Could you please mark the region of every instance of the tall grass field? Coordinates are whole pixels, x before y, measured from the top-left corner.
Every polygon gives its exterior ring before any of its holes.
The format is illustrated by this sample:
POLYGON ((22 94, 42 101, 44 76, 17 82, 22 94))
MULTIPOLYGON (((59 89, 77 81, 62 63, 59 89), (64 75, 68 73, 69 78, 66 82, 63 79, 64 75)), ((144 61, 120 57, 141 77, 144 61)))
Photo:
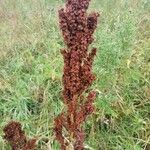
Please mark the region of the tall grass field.
MULTIPOLYGON (((85 146, 88 150, 150 150, 150 0, 91 0, 89 11, 98 11, 100 15, 98 26, 94 34, 95 40, 91 47, 97 47, 98 52, 94 62, 94 67, 93 71, 97 78, 91 88, 96 90, 98 94, 95 103, 96 110, 86 121, 83 126, 86 133, 85 146)), ((64 6, 65 0, 0 0, 0 150, 12 150, 3 138, 3 128, 9 121, 13 120, 21 122, 22 126, 28 137, 37 139, 37 150, 60 150, 59 145, 55 139, 54 130, 54 119, 64 108, 61 95, 62 88, 63 59, 59 50, 65 46, 59 29, 58 10, 64 6)))

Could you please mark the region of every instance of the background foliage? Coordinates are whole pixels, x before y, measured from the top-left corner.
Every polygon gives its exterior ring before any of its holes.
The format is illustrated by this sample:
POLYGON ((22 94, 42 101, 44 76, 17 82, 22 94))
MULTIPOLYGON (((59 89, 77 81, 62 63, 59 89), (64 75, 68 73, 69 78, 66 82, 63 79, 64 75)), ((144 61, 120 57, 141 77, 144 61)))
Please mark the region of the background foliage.
MULTIPOLYGON (((101 13, 98 29, 95 33, 95 41, 93 45, 98 48, 98 54, 95 60, 94 69, 97 79, 92 88, 97 90, 98 94, 96 102, 96 111, 93 116, 89 117, 84 127, 87 133, 85 145, 94 150, 150 150, 150 56, 150 0, 93 0, 90 6, 90 10, 95 10, 101 13)), ((53 126, 53 120, 56 115, 60 113, 64 106, 61 100, 61 80, 63 64, 63 60, 59 50, 64 46, 59 29, 57 14, 58 9, 63 5, 64 1, 60 0, 0 0, 0 150, 9 150, 8 145, 4 142, 2 129, 4 125, 8 123, 11 119, 16 120, 21 122, 26 133, 31 137, 36 137, 38 140, 38 150, 59 150, 59 145, 54 141, 53 126)))

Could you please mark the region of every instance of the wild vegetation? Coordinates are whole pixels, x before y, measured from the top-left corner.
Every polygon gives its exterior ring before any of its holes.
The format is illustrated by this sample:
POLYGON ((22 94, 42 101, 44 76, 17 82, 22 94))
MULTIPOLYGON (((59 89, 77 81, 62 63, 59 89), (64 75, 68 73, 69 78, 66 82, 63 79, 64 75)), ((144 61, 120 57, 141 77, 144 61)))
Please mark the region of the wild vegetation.
MULTIPOLYGON (((94 35, 96 40, 93 42, 93 46, 98 48, 96 59, 95 59, 93 71, 97 78, 90 89, 96 89, 98 94, 95 103, 96 111, 89 117, 84 126, 86 137, 84 145, 87 149, 100 150, 149 150, 150 148, 150 96, 150 0, 92 0, 89 11, 95 10, 101 13, 101 17, 99 25, 94 35)), ((10 148, 3 138, 3 127, 11 120, 20 121, 25 132, 29 139, 36 138, 39 150, 60 150, 59 145, 55 139, 54 130, 54 118, 63 111, 64 107, 61 96, 62 88, 62 80, 63 59, 60 53, 60 49, 65 46, 60 31, 58 21, 58 11, 65 1, 59 0, 0 0, 0 150, 10 150, 10 148)))
POLYGON ((63 86, 62 96, 64 104, 66 105, 65 109, 55 118, 55 129, 54 127, 56 138, 61 146, 61 150, 68 150, 66 149, 75 150, 83 150, 84 146, 85 134, 82 125, 86 120, 87 117, 94 112, 94 107, 93 103, 96 98, 96 91, 92 90, 90 92, 89 88, 93 82, 96 78, 92 71, 94 59, 96 55, 97 49, 93 48, 89 50, 89 45, 94 41, 93 34, 97 26, 99 14, 94 12, 87 14, 88 7, 89 9, 90 0, 67 0, 65 4, 65 8, 61 8, 59 11, 59 21, 60 27, 66 48, 61 50, 61 54, 63 55, 64 63, 62 80, 63 86))
POLYGON ((12 150, 35 150, 36 143, 36 139, 32 139, 28 140, 26 136, 24 130, 23 132, 22 127, 20 123, 18 122, 12 121, 10 122, 5 126, 3 130, 5 134, 4 137, 4 138, 8 143, 11 147, 12 150))

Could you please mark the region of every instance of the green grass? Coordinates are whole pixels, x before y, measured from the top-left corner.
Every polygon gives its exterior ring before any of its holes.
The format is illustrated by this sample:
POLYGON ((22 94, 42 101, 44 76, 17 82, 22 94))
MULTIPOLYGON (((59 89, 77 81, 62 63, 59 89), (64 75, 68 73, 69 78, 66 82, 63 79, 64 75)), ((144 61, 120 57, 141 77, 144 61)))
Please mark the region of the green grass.
MULTIPOLYGON (((94 65, 94 72, 97 76, 97 79, 91 88, 98 90, 99 94, 95 103, 96 111, 93 115, 89 117, 84 127, 87 134, 85 144, 96 150, 150 150, 150 0, 93 0, 89 11, 94 10, 99 11, 101 14, 99 25, 95 34, 95 41, 92 46, 98 47, 98 53, 94 65)), ((0 150, 9 150, 8 144, 4 143, 2 129, 11 119, 16 120, 21 122, 25 131, 29 137, 37 137, 39 150, 59 150, 58 143, 54 140, 53 125, 53 118, 62 111, 64 105, 61 101, 61 93, 62 87, 61 80, 63 64, 63 60, 59 50, 64 47, 59 28, 57 11, 62 5, 64 1, 58 0, 0 0, 0 150)))

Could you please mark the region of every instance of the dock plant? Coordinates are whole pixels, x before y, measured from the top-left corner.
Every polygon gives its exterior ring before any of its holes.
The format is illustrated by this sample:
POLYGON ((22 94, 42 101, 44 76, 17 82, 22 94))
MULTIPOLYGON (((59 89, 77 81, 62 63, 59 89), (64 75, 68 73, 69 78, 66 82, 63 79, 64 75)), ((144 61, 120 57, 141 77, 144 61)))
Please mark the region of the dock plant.
POLYGON ((87 14, 87 10, 89 5, 90 0, 66 0, 65 8, 59 9, 59 21, 60 27, 66 48, 60 50, 63 56, 64 62, 63 75, 62 79, 63 87, 62 95, 65 106, 64 111, 55 118, 55 130, 56 138, 61 146, 61 150, 65 150, 69 149, 74 150, 83 150, 84 148, 85 133, 83 129, 83 124, 88 116, 94 111, 94 107, 93 103, 96 97, 96 91, 88 89, 96 78, 92 71, 93 61, 96 54, 96 48, 89 49, 90 44, 94 41, 93 34, 97 26, 97 21, 99 14, 94 12, 90 14, 87 14))

